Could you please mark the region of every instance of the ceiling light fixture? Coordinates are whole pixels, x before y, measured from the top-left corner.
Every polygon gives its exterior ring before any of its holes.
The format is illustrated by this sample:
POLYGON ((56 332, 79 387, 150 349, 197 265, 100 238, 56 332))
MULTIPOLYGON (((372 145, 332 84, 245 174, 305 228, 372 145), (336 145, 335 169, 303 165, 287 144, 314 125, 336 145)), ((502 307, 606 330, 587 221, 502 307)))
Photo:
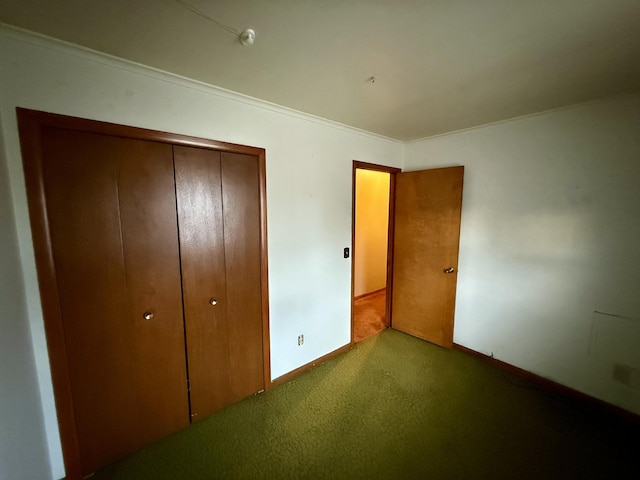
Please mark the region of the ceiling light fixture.
POLYGON ((213 23, 220 28, 229 33, 235 36, 237 36, 240 42, 244 46, 250 46, 254 44, 256 35, 255 31, 250 28, 241 32, 218 21, 204 12, 200 10, 184 0, 177 0, 175 1, 195 14, 213 23))
POLYGON ((255 38, 256 35, 254 30, 249 28, 250 29, 246 29, 239 34, 239 38, 240 42, 243 46, 250 46, 254 44, 255 38))

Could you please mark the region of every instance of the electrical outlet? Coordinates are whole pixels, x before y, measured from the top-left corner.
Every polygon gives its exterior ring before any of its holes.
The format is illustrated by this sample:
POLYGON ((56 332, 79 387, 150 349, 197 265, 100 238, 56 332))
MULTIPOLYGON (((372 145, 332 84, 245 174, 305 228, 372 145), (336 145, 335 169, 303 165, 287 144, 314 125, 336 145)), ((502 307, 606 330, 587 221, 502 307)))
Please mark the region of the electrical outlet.
POLYGON ((304 344, 304 335, 302 334, 298 336, 298 346, 300 346, 304 344))

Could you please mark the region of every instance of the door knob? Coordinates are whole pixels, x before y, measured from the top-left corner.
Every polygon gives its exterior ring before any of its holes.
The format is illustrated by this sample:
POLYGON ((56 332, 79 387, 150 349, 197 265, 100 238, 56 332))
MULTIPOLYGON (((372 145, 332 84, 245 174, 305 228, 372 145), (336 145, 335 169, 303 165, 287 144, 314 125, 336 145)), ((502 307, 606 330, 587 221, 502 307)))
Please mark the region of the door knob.
POLYGON ((445 274, 450 274, 455 272, 455 271, 453 267, 448 267, 450 268, 447 268, 443 270, 445 274))
POLYGON ((217 304, 217 300, 216 300, 213 298, 211 298, 209 302, 212 306, 218 305, 217 304))
POLYGON ((143 314, 144 319, 149 320, 153 319, 154 317, 154 316, 153 312, 148 311, 143 314))

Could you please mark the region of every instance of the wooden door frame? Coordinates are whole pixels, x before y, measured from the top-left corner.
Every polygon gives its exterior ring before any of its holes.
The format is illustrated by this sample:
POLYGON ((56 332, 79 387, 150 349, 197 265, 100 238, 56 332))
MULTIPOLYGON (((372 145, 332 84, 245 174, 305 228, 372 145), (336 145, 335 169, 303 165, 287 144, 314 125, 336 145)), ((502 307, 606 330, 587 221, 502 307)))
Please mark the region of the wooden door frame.
POLYGON ((400 168, 386 166, 354 160, 352 166, 352 228, 351 251, 351 334, 350 344, 354 345, 354 308, 355 274, 355 238, 356 232, 355 228, 356 216, 356 169, 390 173, 389 194, 389 202, 387 254, 386 289, 385 322, 390 328, 392 325, 392 307, 391 303, 393 287, 393 258, 394 236, 395 214, 395 194, 396 174, 401 172, 400 168))
POLYGON ((108 123, 25 109, 16 107, 30 220, 49 359, 64 461, 67 479, 81 479, 80 455, 75 422, 70 378, 67 367, 68 359, 65 345, 63 322, 51 239, 49 235, 42 165, 43 159, 42 143, 43 129, 49 127, 81 131, 121 137, 251 155, 257 157, 259 170, 261 285, 263 368, 263 389, 268 390, 271 385, 270 358, 268 269, 266 190, 266 154, 265 149, 170 133, 108 123))

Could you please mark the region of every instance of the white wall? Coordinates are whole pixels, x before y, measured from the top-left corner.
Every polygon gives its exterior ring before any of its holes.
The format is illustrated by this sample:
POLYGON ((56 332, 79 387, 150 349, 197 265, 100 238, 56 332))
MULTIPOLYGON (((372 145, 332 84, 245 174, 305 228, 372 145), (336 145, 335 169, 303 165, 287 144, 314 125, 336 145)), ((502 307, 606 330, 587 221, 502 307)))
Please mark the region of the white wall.
POLYGON ((640 414, 640 390, 612 380, 614 362, 640 369, 640 212, 640 95, 606 102, 580 106, 408 144, 404 163, 407 170, 465 164, 461 241, 454 339, 455 342, 640 414), (599 315, 596 311, 618 315, 629 319, 599 315))
MULTIPOLYGON (((22 274, 20 266, 18 245, 11 202, 8 174, 4 161, 0 161, 0 387, 0 480, 23 479, 25 480, 47 478, 51 476, 45 440, 45 433, 37 381, 33 349, 31 343, 22 274)), ((0 158, 4 158, 4 150, 0 137, 0 158)))
MULTIPOLYGON (((0 27, 0 112, 15 222, 2 211, 2 226, 8 233, 0 238, 0 249, 14 264, 16 256, 15 231, 19 243, 22 274, 15 265, 0 271, 3 307, 13 313, 2 320, 3 343, 6 331, 15 336, 24 362, 20 380, 9 375, 8 383, 17 383, 26 408, 40 401, 33 383, 38 382, 54 479, 64 476, 30 231, 15 112, 16 106, 266 148, 272 378, 276 378, 350 342, 350 260, 343 259, 341 250, 351 244, 351 204, 352 160, 358 160, 399 167, 405 150, 402 144, 155 71, 0 27), (31 346, 35 352, 37 379, 28 360, 31 346), (305 334, 305 345, 297 347, 297 335, 305 334), (23 290, 27 299, 27 314, 25 318, 23 290), (27 336, 27 316, 31 330, 31 341, 27 336)), ((38 444, 43 430, 41 413, 36 408, 22 444, 32 444, 28 462, 18 458, 1 469, 6 478, 20 478, 20 466, 44 470, 48 462, 38 444)), ((0 416, 3 422, 2 442, 4 438, 4 417, 15 411, 13 404, 6 406, 5 373, 3 369, 0 416)), ((15 351, 2 349, 2 362, 15 351)), ((28 478, 45 478, 41 473, 28 478)))
POLYGON ((390 173, 360 169, 356 169, 356 192, 355 209, 356 213, 354 247, 354 295, 358 296, 384 288, 387 280, 387 258, 389 207, 390 173))

